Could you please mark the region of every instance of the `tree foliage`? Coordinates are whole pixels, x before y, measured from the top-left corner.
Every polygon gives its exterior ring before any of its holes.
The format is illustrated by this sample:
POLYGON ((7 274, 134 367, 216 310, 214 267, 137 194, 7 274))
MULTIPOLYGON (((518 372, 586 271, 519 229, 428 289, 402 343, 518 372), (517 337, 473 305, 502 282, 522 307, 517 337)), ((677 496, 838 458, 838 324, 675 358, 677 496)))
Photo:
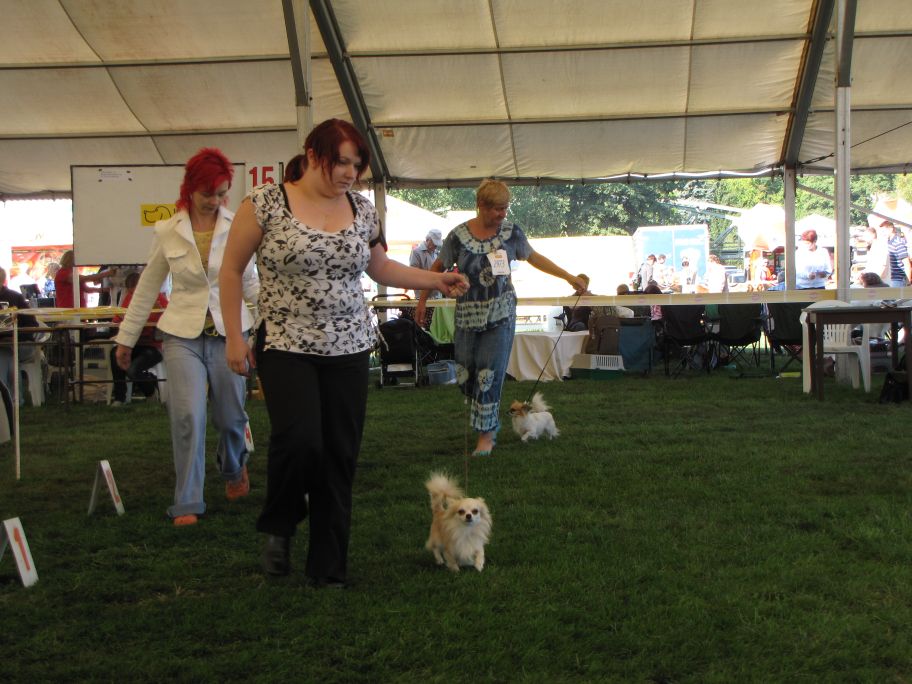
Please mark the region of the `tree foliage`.
MULTIPOLYGON (((513 186, 510 217, 522 226, 530 237, 542 237, 631 234, 640 226, 707 222, 714 242, 728 232, 729 240, 736 239, 729 230, 731 222, 719 216, 720 211, 698 215, 675 204, 681 200, 690 200, 747 210, 760 202, 782 206, 784 194, 783 178, 779 177, 687 181, 524 186, 513 186)), ((442 215, 448 210, 471 210, 476 207, 472 188, 395 190, 390 194, 442 215)), ((898 193, 912 202, 912 178, 882 174, 852 176, 851 183, 851 202, 863 207, 872 207, 877 193, 898 193)), ((815 213, 833 217, 834 206, 831 200, 799 189, 796 196, 796 219, 815 213)), ((799 178, 798 183, 830 195, 834 192, 832 176, 806 176, 799 178)), ((853 224, 866 224, 866 212, 852 210, 850 219, 853 224)))

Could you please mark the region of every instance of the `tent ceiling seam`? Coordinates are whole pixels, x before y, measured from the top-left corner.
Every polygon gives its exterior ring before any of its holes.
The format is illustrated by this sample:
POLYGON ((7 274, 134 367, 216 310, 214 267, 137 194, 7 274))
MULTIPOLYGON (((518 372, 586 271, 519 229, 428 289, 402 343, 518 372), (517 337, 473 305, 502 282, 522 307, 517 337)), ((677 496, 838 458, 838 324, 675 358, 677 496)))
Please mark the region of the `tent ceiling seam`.
MULTIPOLYGON (((139 125, 147 132, 149 130, 127 99, 113 75, 110 69, 104 67, 107 76, 117 93, 120 97, 123 104, 131 114, 139 125)), ((100 61, 103 61, 101 57, 84 35, 64 5, 61 0, 58 0, 58 4, 67 17, 73 27, 85 44, 100 61)), ((158 146, 153 141, 153 146, 161 161, 163 162, 164 158, 158 146)))
POLYGON ((274 127, 215 129, 173 130, 146 130, 140 131, 68 133, 40 134, 0 134, 0 141, 9 140, 27 141, 32 140, 61 140, 121 138, 170 137, 180 137, 206 135, 248 134, 296 132, 296 126, 286 126, 278 127, 274 127))
POLYGON ((374 124, 378 129, 391 129, 424 128, 523 125, 593 123, 673 119, 695 119, 721 117, 770 115, 788 115, 792 110, 786 106, 777 108, 742 110, 720 110, 704 112, 689 112, 645 113, 597 116, 537 117, 503 119, 414 121, 378 122, 374 124))
MULTIPOLYGON (((100 57, 98 62, 64 62, 33 64, 22 64, 12 63, 0 64, 0 71, 22 71, 76 69, 120 69, 144 67, 192 66, 209 65, 285 62, 290 61, 290 55, 250 56, 233 56, 221 58, 197 58, 125 60, 102 60, 100 57)), ((313 56, 318 59, 328 59, 327 55, 321 57, 313 56)))
MULTIPOLYGON (((510 142, 511 155, 514 172, 518 174, 519 165, 518 161, 515 141, 515 137, 513 132, 512 119, 503 67, 502 55, 498 53, 497 57, 501 88, 507 120, 510 123, 508 131, 510 142)), ((493 0, 488 0, 489 17, 495 45, 499 47, 500 43, 493 7, 493 0)))

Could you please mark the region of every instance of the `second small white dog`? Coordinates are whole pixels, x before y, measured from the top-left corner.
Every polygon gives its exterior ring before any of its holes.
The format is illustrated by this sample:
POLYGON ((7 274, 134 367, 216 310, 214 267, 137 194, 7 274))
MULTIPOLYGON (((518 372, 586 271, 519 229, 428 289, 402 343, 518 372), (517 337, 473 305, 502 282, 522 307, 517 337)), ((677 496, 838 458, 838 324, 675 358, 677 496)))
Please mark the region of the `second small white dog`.
POLYGON ((430 496, 430 501, 433 517, 426 548, 433 552, 437 565, 445 564, 451 571, 458 572, 461 566, 474 566, 476 570, 482 571, 485 563, 484 545, 488 542, 492 526, 491 514, 482 498, 467 498, 454 481, 444 474, 434 472, 425 484, 430 496))
POLYGON ((513 429, 523 442, 546 435, 551 439, 560 435, 548 406, 543 399, 540 393, 536 392, 532 397, 531 404, 517 401, 512 402, 509 412, 512 419, 513 429))

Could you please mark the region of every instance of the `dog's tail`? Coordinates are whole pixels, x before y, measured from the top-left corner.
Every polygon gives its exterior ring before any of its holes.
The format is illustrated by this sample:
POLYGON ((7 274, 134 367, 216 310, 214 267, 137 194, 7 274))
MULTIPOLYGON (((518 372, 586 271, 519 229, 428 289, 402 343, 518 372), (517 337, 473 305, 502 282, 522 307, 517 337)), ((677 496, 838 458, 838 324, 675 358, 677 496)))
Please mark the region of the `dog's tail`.
POLYGON ((443 473, 432 473, 425 485, 430 495, 430 503, 432 511, 436 512, 444 510, 448 499, 459 499, 463 498, 463 492, 449 476, 443 473))
POLYGON ((532 412, 545 412, 549 411, 550 407, 544 400, 540 392, 535 392, 531 400, 532 412))

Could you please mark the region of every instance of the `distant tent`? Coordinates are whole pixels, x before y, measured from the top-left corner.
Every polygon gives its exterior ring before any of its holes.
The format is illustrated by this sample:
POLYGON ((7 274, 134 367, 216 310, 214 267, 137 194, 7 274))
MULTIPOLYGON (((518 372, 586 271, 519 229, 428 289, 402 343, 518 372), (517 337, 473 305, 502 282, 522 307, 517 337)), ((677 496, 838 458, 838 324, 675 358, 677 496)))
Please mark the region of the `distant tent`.
MULTIPOLYGON (((411 248, 424 241, 429 230, 436 228, 445 236, 452 227, 451 223, 441 216, 410 203, 387 194, 386 199, 386 220, 384 225, 387 245, 407 245, 411 248)), ((374 195, 372 191, 363 191, 362 194, 374 203, 374 195)))

